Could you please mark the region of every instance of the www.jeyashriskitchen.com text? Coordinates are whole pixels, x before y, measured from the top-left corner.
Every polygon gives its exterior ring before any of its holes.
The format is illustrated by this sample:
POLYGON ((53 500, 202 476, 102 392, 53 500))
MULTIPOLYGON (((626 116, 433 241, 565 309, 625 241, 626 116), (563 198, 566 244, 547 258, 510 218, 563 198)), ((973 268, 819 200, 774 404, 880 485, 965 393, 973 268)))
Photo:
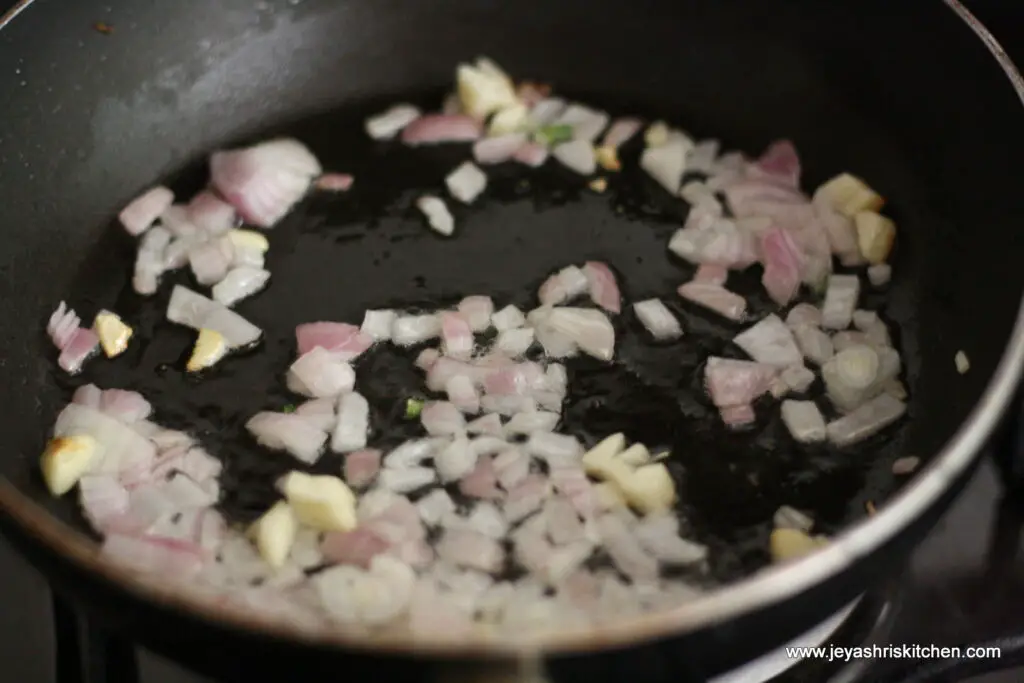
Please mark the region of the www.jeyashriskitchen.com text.
POLYGON ((979 659, 997 659, 1001 657, 1001 649, 997 647, 965 647, 907 644, 902 645, 877 645, 858 647, 823 646, 817 647, 786 647, 787 658, 794 659, 825 659, 829 661, 849 661, 865 659, 919 659, 923 658, 940 659, 962 658, 979 659))

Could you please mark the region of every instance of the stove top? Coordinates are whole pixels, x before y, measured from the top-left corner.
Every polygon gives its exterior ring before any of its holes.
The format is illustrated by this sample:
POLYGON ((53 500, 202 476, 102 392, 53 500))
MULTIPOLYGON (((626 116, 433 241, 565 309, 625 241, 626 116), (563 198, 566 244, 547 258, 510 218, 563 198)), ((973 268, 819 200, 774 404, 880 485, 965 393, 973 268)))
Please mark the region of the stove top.
MULTIPOLYGON (((961 496, 915 553, 899 581, 864 596, 790 645, 814 647, 820 644, 855 647, 867 644, 956 646, 1024 632, 1024 560, 1020 551, 1024 517, 1024 422, 1011 438, 995 443, 961 496)), ((104 632, 52 593, 43 577, 28 567, 0 537, 0 655, 4 680, 46 683, 215 683, 135 644, 104 632)), ((856 683, 877 680, 877 661, 855 661, 849 664, 818 660, 788 661, 784 653, 776 651, 710 683, 856 683)), ((997 0, 964 0, 970 9, 989 27, 1018 65, 1024 67, 1024 7, 997 0)), ((961 680, 965 683, 1018 683, 1024 680, 1024 667, 961 680)), ((929 676, 914 680, 935 681, 938 677, 929 676)))

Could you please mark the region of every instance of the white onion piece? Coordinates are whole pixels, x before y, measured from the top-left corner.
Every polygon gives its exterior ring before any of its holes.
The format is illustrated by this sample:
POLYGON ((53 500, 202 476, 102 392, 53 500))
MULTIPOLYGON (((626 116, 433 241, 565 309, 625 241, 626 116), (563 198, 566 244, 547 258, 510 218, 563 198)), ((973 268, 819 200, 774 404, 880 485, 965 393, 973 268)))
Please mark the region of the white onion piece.
POLYGON ((390 452, 384 459, 384 465, 389 468, 404 469, 419 465, 432 455, 436 445, 436 441, 432 439, 416 439, 405 442, 390 452))
POLYGON ((100 474, 98 475, 85 475, 79 481, 79 501, 86 517, 93 526, 99 530, 103 530, 106 521, 124 514, 129 510, 129 492, 118 480, 117 476, 100 474))
POLYGON ((535 338, 535 331, 531 328, 521 328, 504 331, 500 333, 496 342, 496 348, 511 357, 519 357, 526 353, 528 349, 532 346, 535 338))
POLYGON ((597 529, 604 543, 604 548, 617 568, 624 574, 637 582, 652 581, 657 580, 659 571, 657 560, 645 551, 631 529, 620 516, 614 513, 608 513, 597 519, 597 529))
POLYGON ((468 414, 474 414, 480 412, 480 396, 472 379, 468 375, 458 374, 448 379, 444 388, 450 402, 461 411, 468 414))
POLYGON ((491 316, 491 322, 496 329, 501 332, 522 327, 526 321, 524 314, 515 306, 510 304, 491 316))
POLYGON ((794 329, 799 326, 806 325, 813 327, 821 327, 822 316, 820 310, 814 306, 806 303, 801 303, 794 306, 787 315, 785 323, 794 329))
POLYGON ((246 428, 255 438, 260 445, 273 450, 285 450, 301 461, 311 465, 318 460, 328 435, 312 421, 301 415, 269 412, 259 412, 247 421, 246 428))
POLYGON ((589 108, 580 104, 574 103, 567 106, 551 125, 569 125, 573 130, 573 139, 591 143, 597 139, 608 124, 610 118, 607 113, 589 108))
POLYGON ((175 285, 167 307, 167 319, 171 322, 189 327, 196 330, 211 329, 223 335, 232 348, 242 348, 257 342, 262 334, 261 330, 228 308, 180 285, 175 285))
POLYGON ((574 357, 578 354, 579 348, 575 342, 568 336, 552 327, 548 321, 550 316, 546 316, 541 320, 535 323, 535 339, 543 348, 548 358, 559 359, 574 357))
POLYGON ((438 556, 441 560, 453 566, 477 570, 489 573, 495 573, 499 571, 504 563, 504 551, 497 541, 477 532, 463 529, 448 529, 435 546, 438 556))
POLYGON ((334 426, 336 422, 336 415, 335 408, 336 402, 335 397, 331 396, 326 398, 312 399, 301 404, 295 409, 295 414, 299 415, 306 419, 309 423, 326 432, 330 431, 334 426))
POLYGON ((57 349, 62 351, 71 342, 81 324, 81 319, 72 309, 68 308, 65 302, 61 301, 49 319, 47 326, 47 332, 57 349))
POLYGON ((349 392, 341 395, 338 400, 337 410, 338 420, 333 432, 331 440, 331 451, 345 453, 365 448, 369 430, 369 406, 367 401, 361 394, 354 392, 349 392))
POLYGON ((683 135, 678 133, 670 136, 668 141, 664 145, 646 148, 641 156, 640 162, 641 168, 669 192, 673 197, 679 194, 682 177, 686 168, 686 160, 687 154, 693 143, 683 135))
POLYGON ((567 266, 548 278, 541 286, 538 292, 539 301, 544 306, 554 306, 571 300, 587 292, 590 286, 590 282, 585 272, 577 266, 567 266))
POLYGON ((567 307, 557 307, 552 310, 545 323, 574 343, 584 352, 600 360, 609 361, 614 357, 615 339, 614 328, 606 315, 599 310, 567 307))
POLYGON ((706 387, 715 405, 720 407, 741 406, 749 405, 757 398, 768 391, 776 375, 776 368, 755 362, 715 357, 709 357, 705 367, 705 381, 706 387))
MULTIPOLYGON (((758 249, 756 235, 741 228, 735 221, 723 218, 715 218, 706 226, 696 225, 688 220, 687 225, 674 233, 669 242, 668 249, 678 256, 694 264, 713 264, 735 269, 743 269, 758 260, 758 249)), ((694 215, 701 206, 690 213, 694 215)))
POLYGON ((808 390, 815 380, 815 376, 813 372, 803 365, 795 365, 785 369, 778 377, 787 389, 798 393, 802 393, 808 390))
POLYGON ((491 413, 478 418, 467 424, 466 431, 471 434, 476 434, 497 436, 501 436, 504 432, 500 415, 491 413))
POLYGON ((643 126, 643 122, 639 119, 632 117, 624 117, 615 120, 606 132, 601 144, 605 147, 617 149, 631 139, 635 134, 641 130, 643 126))
POLYGON ((854 311, 856 310, 860 294, 860 282, 856 275, 832 275, 829 280, 822 309, 822 326, 829 329, 844 330, 850 325, 854 311))
POLYGON ((147 190, 135 198, 119 212, 119 220, 128 233, 132 235, 140 235, 150 228, 167 208, 173 203, 174 195, 171 190, 163 186, 157 186, 147 190))
POLYGON ((680 286, 678 292, 681 297, 693 303, 697 304, 726 318, 735 321, 742 321, 746 311, 746 299, 718 285, 701 282, 691 281, 680 286))
POLYGON ((411 467, 404 469, 384 468, 377 477, 378 484, 383 488, 397 494, 407 494, 437 481, 437 474, 428 467, 411 467))
POLYGON ((596 160, 593 147, 588 141, 577 139, 572 141, 560 144, 553 148, 552 154, 556 160, 571 170, 581 175, 592 175, 596 169, 596 160))
POLYGON ((375 140, 388 140, 393 138, 408 125, 421 116, 421 112, 418 108, 410 104, 397 104, 378 115, 368 118, 365 123, 365 130, 370 137, 375 140))
POLYGON ((152 412, 152 406, 139 392, 117 389, 103 390, 97 407, 101 412, 126 424, 132 425, 149 417, 152 412))
POLYGON ((444 519, 449 517, 455 513, 456 507, 448 493, 442 488, 437 488, 416 502, 416 507, 420 517, 425 524, 432 526, 437 526, 444 519))
POLYGON ((441 401, 430 401, 423 407, 420 415, 421 421, 427 433, 433 436, 455 435, 464 431, 466 424, 463 416, 456 406, 449 402, 441 401))
POLYGON ((437 349, 431 348, 426 348, 419 353, 415 361, 415 365, 422 370, 429 371, 440 357, 440 353, 437 349))
POLYGON ((900 370, 899 354, 894 350, 887 348, 873 348, 864 344, 854 344, 841 350, 828 362, 822 368, 822 375, 829 398, 838 409, 844 412, 849 412, 884 390, 887 382, 896 377, 900 370))
POLYGON ((754 361, 782 368, 802 363, 802 356, 791 331, 779 317, 772 314, 733 338, 733 342, 749 355, 754 361))
POLYGON ((190 267, 198 283, 207 286, 217 283, 226 276, 231 260, 232 251, 229 242, 222 242, 218 240, 198 244, 189 249, 188 258, 190 267), (225 243, 229 248, 224 248, 225 243))
POLYGON ((473 332, 469 324, 463 316, 454 312, 444 311, 438 314, 441 328, 442 353, 450 358, 467 359, 473 354, 474 342, 473 332))
POLYGON ((210 159, 211 181, 222 196, 236 209, 246 222, 268 229, 279 221, 307 191, 314 178, 323 172, 316 158, 302 143, 292 139, 276 139, 243 149, 215 152, 210 159))
POLYGON ((475 295, 464 298, 459 304, 457 308, 459 313, 469 324, 473 332, 478 333, 484 332, 488 330, 491 324, 491 317, 494 310, 494 305, 491 297, 475 295))
POLYGON ((517 162, 532 168, 538 168, 544 164, 547 160, 549 155, 549 151, 547 147, 535 141, 529 141, 520 147, 512 157, 517 162))
POLYGON ((827 425, 828 438, 836 446, 843 447, 859 442, 872 436, 901 418, 906 413, 906 403, 886 394, 881 394, 847 415, 832 422, 827 425))
POLYGON ((399 315, 394 321, 391 331, 391 339, 393 343, 402 346, 412 346, 429 340, 438 337, 441 331, 440 321, 436 315, 432 314, 422 315, 399 315))
POLYGON ((683 331, 679 322, 663 302, 658 299, 648 299, 634 304, 634 311, 640 321, 656 340, 664 341, 677 339, 683 335, 683 331))
POLYGON ((508 416, 512 415, 518 412, 528 412, 537 409, 536 401, 532 397, 516 395, 496 395, 490 394, 484 395, 481 399, 481 408, 482 410, 508 416))
POLYGON ((825 422, 821 412, 813 401, 803 401, 787 400, 782 402, 781 411, 782 420, 795 440, 802 443, 816 443, 824 441, 827 435, 825 422))
POLYGON ((686 168, 691 171, 701 173, 710 174, 719 151, 720 143, 716 140, 711 139, 698 142, 688 152, 686 162, 686 168))
POLYGON ((458 114, 449 115, 445 114, 429 114, 420 117, 405 127, 402 131, 401 139, 404 144, 414 146, 429 144, 456 143, 471 142, 479 139, 483 131, 480 122, 469 116, 458 114))
POLYGON ((529 475, 530 467, 530 456, 518 448, 513 447, 503 451, 494 458, 493 465, 499 483, 505 490, 509 491, 523 481, 529 475))
POLYGON ((434 231, 445 236, 449 236, 453 234, 454 230, 454 219, 443 200, 434 196, 422 196, 416 202, 416 206, 426 217, 429 225, 434 231))
POLYGON ((473 147, 473 155, 476 162, 482 165, 496 164, 511 160, 527 141, 525 133, 510 133, 494 137, 484 138, 476 142, 473 147))
POLYGON ((194 544, 178 540, 113 533, 105 538, 101 551, 106 556, 114 561, 144 572, 160 574, 177 581, 186 581, 198 574, 202 569, 204 561, 203 550, 194 544))
POLYGON ((96 473, 117 473, 139 466, 151 465, 156 458, 156 450, 154 444, 123 423, 95 409, 72 402, 63 409, 57 419, 53 433, 53 437, 71 437, 79 435, 88 435, 95 439, 102 447, 102 457, 97 459, 90 471, 96 473))
POLYGON ((171 235, 166 229, 158 226, 147 231, 142 237, 137 254, 134 268, 133 287, 137 293, 148 296, 156 292, 159 278, 165 270, 164 252, 170 243, 171 235))
MULTIPOLYGON (((257 247, 250 245, 244 245, 235 243, 231 263, 231 268, 246 267, 259 269, 263 269, 265 265, 265 252, 257 247)), ((171 250, 169 246, 168 252, 171 250)))
POLYGON ((818 328, 807 325, 800 325, 792 328, 794 337, 798 346, 806 359, 818 365, 822 365, 833 356, 834 350, 832 339, 824 332, 818 328))
POLYGON ((560 418, 558 414, 552 412, 542 411, 533 411, 535 412, 517 413, 507 423, 504 428, 506 434, 531 434, 535 432, 552 432, 557 424, 560 418))
POLYGON ((468 438, 464 436, 458 436, 449 444, 437 452, 434 458, 435 466, 442 482, 450 482, 458 480, 472 471, 476 465, 479 455, 472 446, 468 438))
POLYGON ((185 209, 185 214, 189 223, 203 233, 210 236, 218 236, 226 233, 238 225, 238 216, 233 206, 222 200, 212 191, 206 190, 194 196, 185 209))
POLYGON ((888 264, 877 264, 870 266, 867 270, 867 277, 872 286, 879 288, 886 286, 890 282, 892 274, 892 267, 888 264))
POLYGON ((713 191, 709 189, 707 185, 698 181, 691 181, 684 184, 680 191, 680 196, 692 206, 701 206, 703 210, 707 211, 717 216, 722 216, 722 207, 713 191))
MULTIPOLYGON (((93 384, 81 385, 76 389, 72 397, 72 402, 80 404, 95 409, 100 409, 101 400, 102 402, 103 391, 93 384)), ((62 307, 65 302, 61 302, 62 307)), ((58 307, 58 311, 62 310, 58 307)))
POLYGON ((877 354, 872 348, 862 345, 855 345, 841 351, 835 356, 835 365, 838 377, 844 384, 856 390, 863 390, 869 387, 876 381, 880 362, 877 354))
POLYGON ((678 520, 672 513, 651 513, 633 527, 633 531, 641 545, 657 559, 667 564, 678 565, 691 565, 704 561, 708 553, 708 547, 680 537, 678 520))
POLYGON ((170 232, 173 236, 181 238, 186 238, 191 240, 200 241, 206 237, 198 227, 191 222, 187 205, 173 204, 165 209, 160 216, 160 226, 170 232))
POLYGON ((532 432, 524 447, 525 450, 536 457, 543 459, 553 466, 558 466, 572 463, 577 461, 582 457, 583 447, 575 436, 544 432, 532 432))
POLYGON ((367 310, 364 315, 361 331, 376 341, 384 341, 390 339, 393 324, 397 316, 396 312, 392 310, 367 310))
POLYGON ((540 128, 553 124, 565 110, 567 106, 565 100, 555 97, 543 99, 535 104, 530 112, 530 120, 533 128, 540 128))
POLYGON ((351 391, 355 383, 355 372, 348 363, 340 360, 324 348, 318 346, 299 357, 290 367, 287 377, 287 386, 291 391, 314 398, 324 398, 333 397, 345 392, 351 391))
POLYGON ((464 204, 471 204, 487 187, 487 176, 472 162, 466 161, 446 176, 445 182, 450 194, 464 204))
POLYGON ((244 267, 231 269, 224 278, 214 285, 211 291, 215 301, 229 307, 242 300, 262 290, 266 286, 270 276, 269 272, 260 268, 244 267))

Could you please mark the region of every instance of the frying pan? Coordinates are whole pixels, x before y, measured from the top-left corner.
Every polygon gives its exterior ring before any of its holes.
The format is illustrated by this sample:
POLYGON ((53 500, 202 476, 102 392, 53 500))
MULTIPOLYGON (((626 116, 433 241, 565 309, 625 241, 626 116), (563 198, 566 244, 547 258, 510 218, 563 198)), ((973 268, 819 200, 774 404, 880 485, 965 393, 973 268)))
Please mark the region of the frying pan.
MULTIPOLYGON (((537 656, 554 679, 637 677, 700 681, 787 641, 891 574, 958 492, 1016 387, 1024 357, 1018 217, 1024 212, 1014 173, 1024 155, 1019 75, 987 31, 955 0, 916 3, 897 12, 880 0, 838 1, 539 2, 357 0, 136 2, 36 0, 11 10, 0 37, 5 123, 0 136, 0 183, 6 239, 0 245, 0 313, 4 322, 0 374, 7 456, 0 460, 3 531, 57 588, 155 648, 192 653, 194 664, 221 675, 283 667, 291 675, 343 665, 349 674, 424 678, 440 663, 507 665, 537 656), (898 333, 911 400, 906 424, 849 453, 800 451, 765 417, 753 433, 734 435, 709 426, 699 389, 699 363, 736 333, 696 310, 679 308, 692 340, 680 348, 624 348, 624 371, 578 367, 590 391, 610 391, 605 412, 572 414, 580 429, 596 431, 595 422, 672 446, 683 514, 712 552, 715 578, 733 583, 673 612, 620 623, 589 635, 557 634, 528 650, 499 643, 448 644, 303 633, 194 600, 103 562, 71 502, 49 499, 35 474, 35 461, 58 410, 78 382, 137 388, 154 401, 160 422, 199 429, 226 464, 224 509, 241 521, 266 506, 279 461, 257 455, 238 435, 247 415, 287 401, 279 379, 292 353, 293 325, 316 319, 352 320, 381 303, 436 305, 467 293, 522 296, 555 267, 600 257, 620 272, 628 300, 669 292, 693 271, 666 256, 664 242, 682 217, 681 209, 638 175, 625 174, 605 196, 588 195, 557 169, 544 169, 524 188, 514 174, 500 176, 485 204, 460 212, 458 239, 444 241, 426 231, 410 211, 409 196, 437 184, 465 150, 438 150, 422 155, 371 146, 359 133, 362 118, 401 98, 437 105, 457 62, 478 54, 490 54, 514 74, 555 83, 561 91, 615 111, 667 118, 700 137, 720 137, 728 147, 755 153, 777 137, 791 137, 803 155, 805 187, 846 169, 868 179, 886 198, 900 229, 894 281, 881 309, 898 333), (258 353, 229 360, 217 374, 196 384, 179 373, 189 336, 160 321, 167 294, 143 302, 127 286, 134 244, 109 220, 137 191, 161 177, 183 194, 202 186, 202 159, 212 148, 255 140, 284 132, 308 142, 326 166, 356 173, 358 188, 349 198, 311 199, 271 233, 272 288, 238 307, 268 333, 258 353), (97 361, 74 383, 59 375, 41 327, 61 298, 84 310, 110 306, 137 324, 142 342, 116 362, 97 361), (828 549, 785 567, 765 568, 764 540, 771 513, 781 503, 809 507, 837 539, 828 549), (908 453, 927 463, 908 483, 893 480, 891 462, 908 453), (962 376, 952 360, 961 349, 972 367, 962 376), (881 501, 878 515, 862 519, 867 500, 881 501)), ((382 356, 360 374, 371 377, 377 415, 407 387, 400 359, 382 356)))

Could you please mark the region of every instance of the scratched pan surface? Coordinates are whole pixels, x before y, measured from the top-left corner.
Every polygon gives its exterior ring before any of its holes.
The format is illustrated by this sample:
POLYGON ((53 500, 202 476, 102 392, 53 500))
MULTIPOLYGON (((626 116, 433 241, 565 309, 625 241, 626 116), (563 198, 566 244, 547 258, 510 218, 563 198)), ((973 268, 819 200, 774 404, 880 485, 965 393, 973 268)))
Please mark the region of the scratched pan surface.
MULTIPOLYGON (((397 0, 276 2, 74 3, 40 0, 0 34, 0 89, 9 95, 0 150, 5 241, 0 242, 0 317, 4 322, 0 384, 11 457, 0 459, 0 473, 55 515, 84 529, 72 502, 48 499, 35 473, 35 460, 59 408, 79 381, 138 389, 154 401, 158 421, 194 429, 226 465, 223 507, 232 519, 247 520, 268 504, 275 475, 294 465, 286 456, 256 449, 241 428, 251 413, 297 402, 283 390, 282 376, 294 354, 294 325, 318 319, 360 321, 364 309, 386 305, 437 306, 474 293, 524 305, 553 268, 588 259, 604 259, 619 272, 627 301, 663 295, 681 315, 688 334, 677 346, 651 346, 628 313, 621 318, 618 362, 610 369, 575 361, 566 428, 590 438, 621 429, 653 446, 667 446, 680 488, 680 511, 698 539, 711 545, 713 573, 722 580, 744 575, 766 562, 765 539, 771 514, 782 502, 811 509, 829 533, 860 516, 866 499, 882 500, 900 485, 890 474, 891 460, 910 453, 929 460, 962 423, 988 383, 1010 335, 1024 280, 1018 225, 1024 202, 1009 172, 1024 156, 1018 100, 984 47, 941 2, 894 17, 884 3, 619 2, 501 3, 408 3, 397 0), (669 121, 753 154, 777 137, 791 137, 803 155, 805 188, 846 169, 863 176, 883 193, 900 228, 894 280, 887 297, 864 299, 894 324, 911 396, 908 422, 849 452, 798 447, 788 439, 772 405, 759 405, 756 429, 735 435, 723 431, 701 389, 700 365, 709 353, 737 354, 727 341, 739 330, 675 300, 673 291, 693 270, 669 257, 665 246, 684 209, 635 171, 626 171, 600 196, 560 169, 495 169, 487 196, 473 207, 456 207, 457 235, 448 241, 429 233, 410 204, 418 192, 441 190, 443 175, 468 154, 465 148, 411 151, 370 144, 360 132, 363 117, 398 99, 417 98, 436 106, 458 60, 489 53, 517 76, 546 80, 594 105, 669 121), (168 290, 145 302, 127 289, 134 244, 109 220, 133 194, 159 177, 186 194, 204 182, 201 160, 214 146, 291 134, 308 143, 328 168, 356 173, 356 188, 348 195, 310 198, 270 234, 271 287, 237 308, 267 333, 259 350, 230 360, 199 382, 180 372, 193 334, 161 322, 168 290), (60 376, 42 330, 45 318, 62 297, 85 313, 104 305, 120 312, 140 329, 139 341, 120 360, 96 360, 75 383, 60 376), (973 370, 960 377, 951 360, 959 348, 968 351, 973 370), (908 35, 941 41, 944 51, 923 50, 908 35), (88 29, 98 19, 115 25, 108 36, 88 29), (60 5, 63 20, 54 23, 44 9, 60 5)), ((374 402, 376 440, 393 442, 409 435, 394 418, 407 392, 420 386, 407 358, 379 350, 360 362, 360 386, 374 402)), ((733 280, 759 314, 769 310, 752 273, 733 280)), ((324 456, 322 469, 337 469, 338 459, 324 456)))

